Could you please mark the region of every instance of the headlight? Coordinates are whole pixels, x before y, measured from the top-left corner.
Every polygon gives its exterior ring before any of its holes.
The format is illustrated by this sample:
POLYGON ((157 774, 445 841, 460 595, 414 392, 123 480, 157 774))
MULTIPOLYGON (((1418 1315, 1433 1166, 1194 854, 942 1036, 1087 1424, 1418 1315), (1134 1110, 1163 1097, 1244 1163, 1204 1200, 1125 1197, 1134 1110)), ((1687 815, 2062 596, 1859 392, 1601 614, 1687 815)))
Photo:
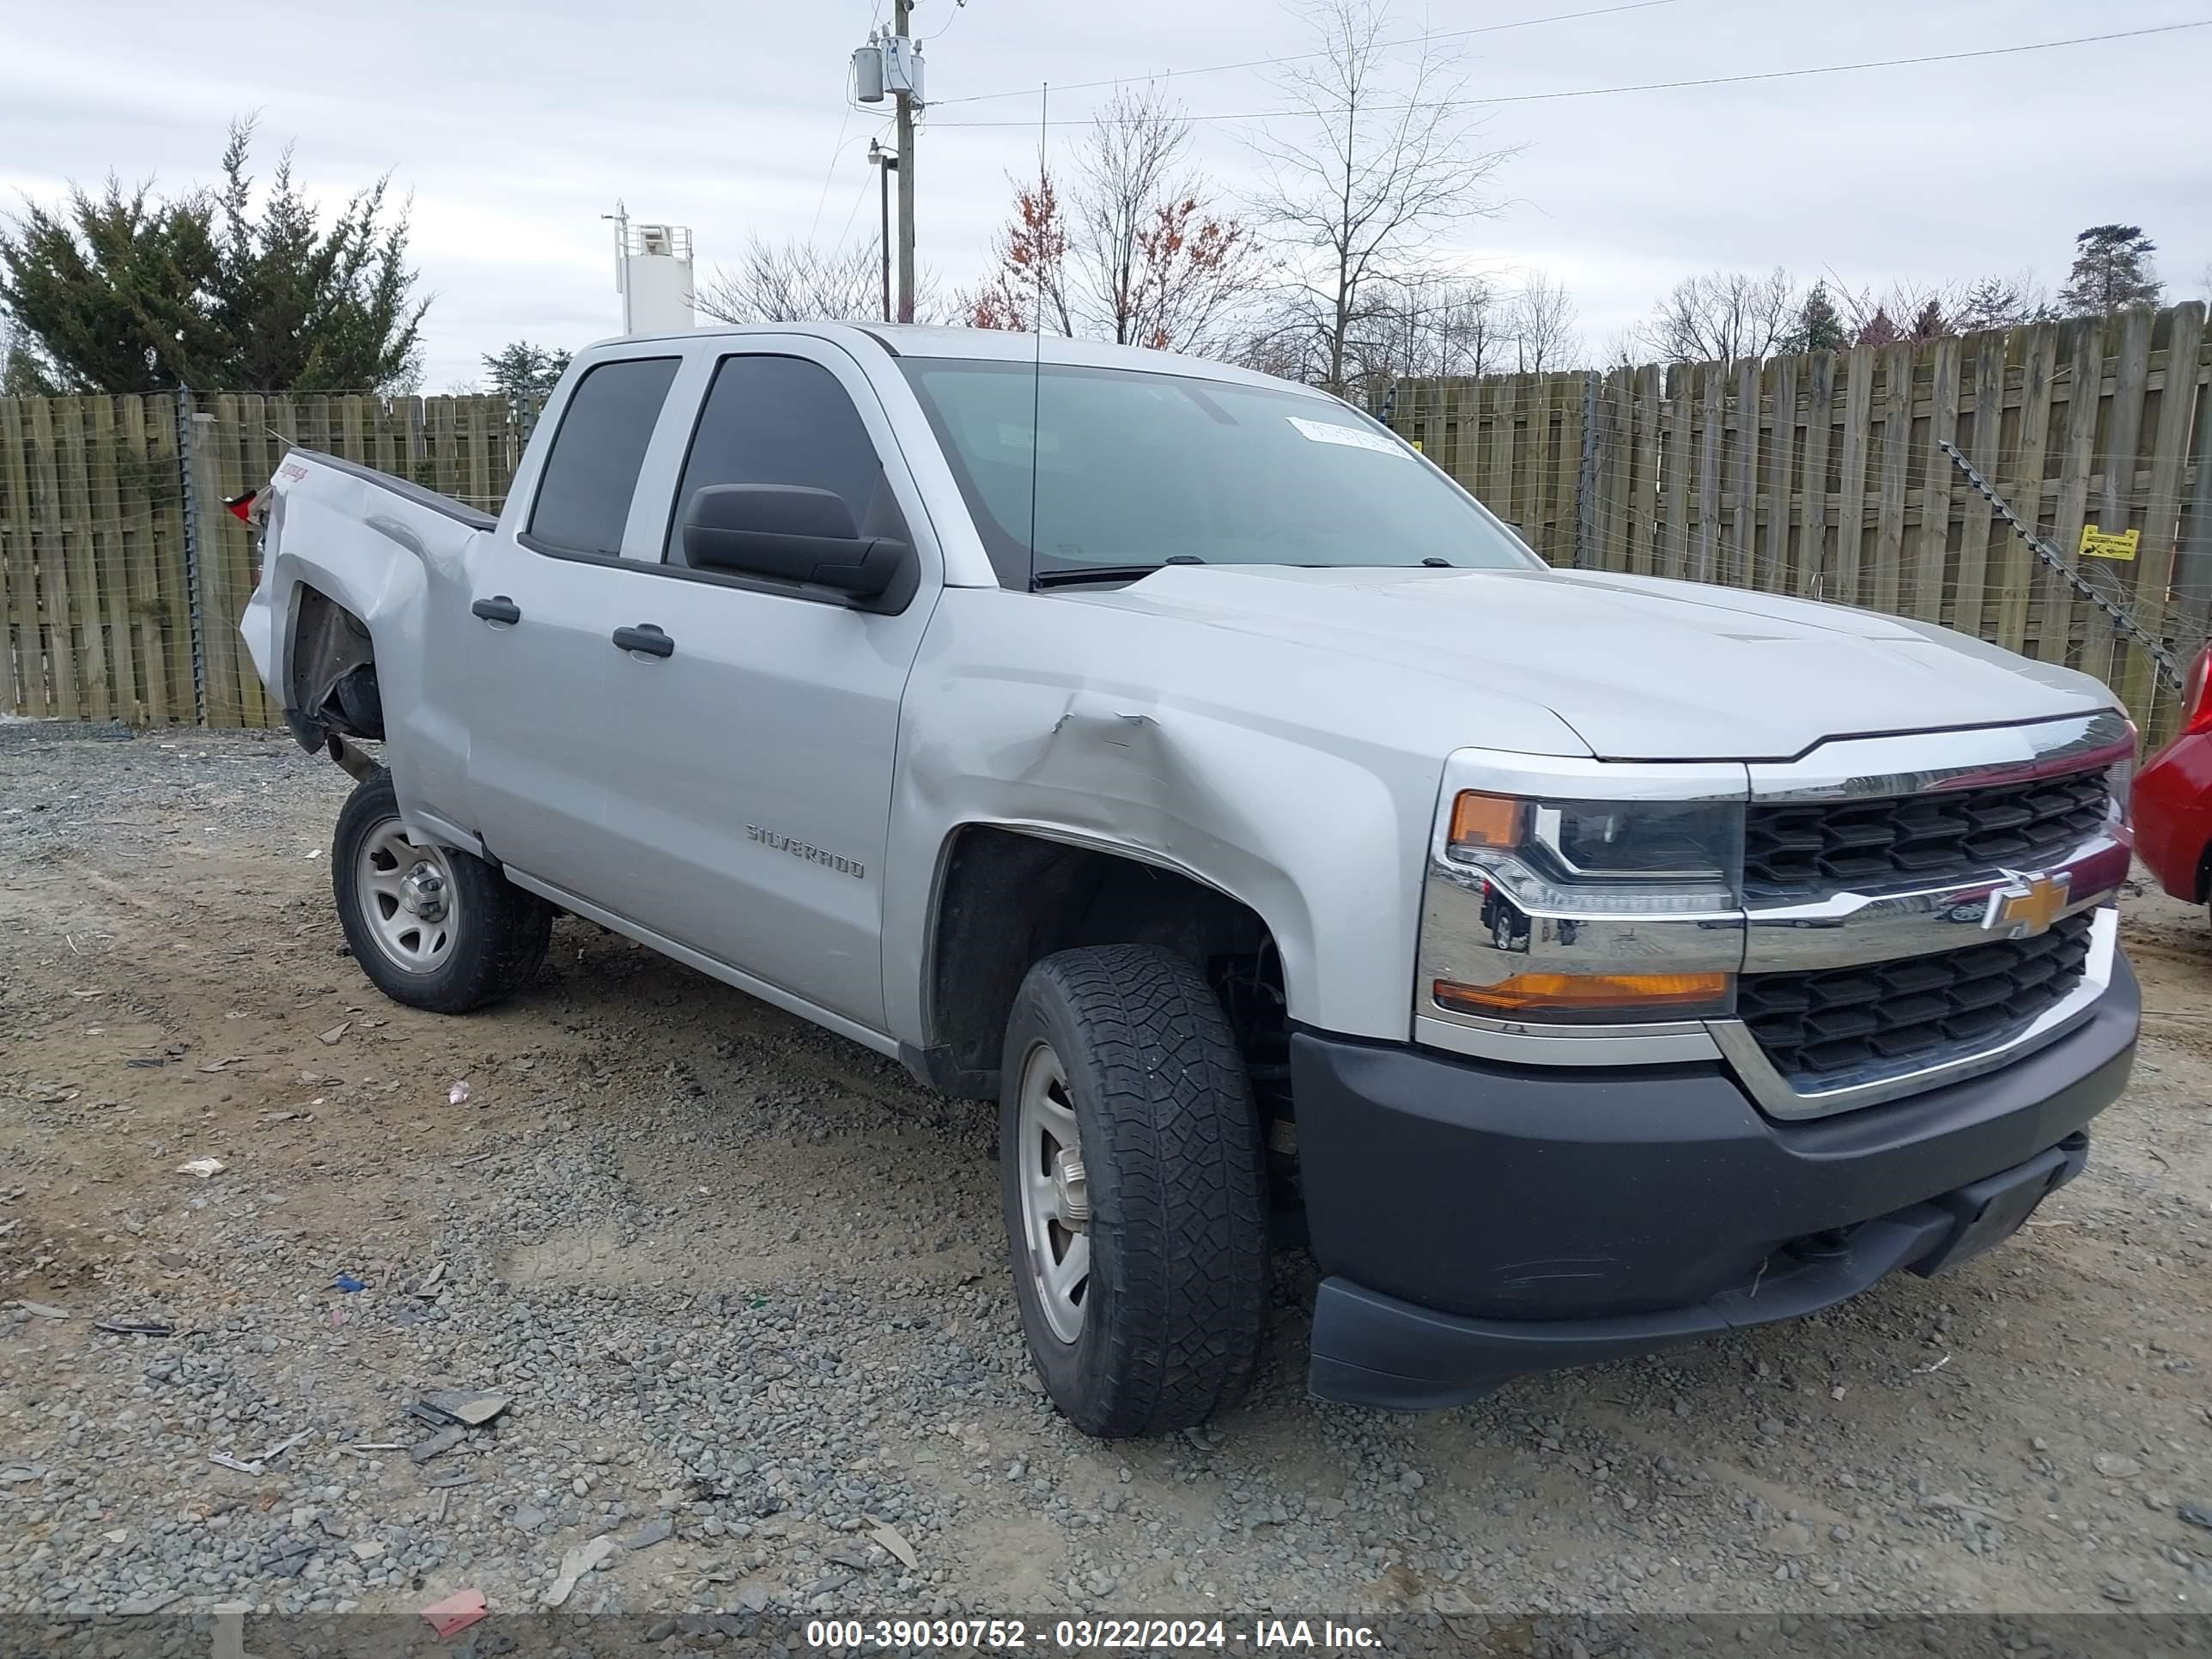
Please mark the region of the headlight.
POLYGON ((1743 809, 1740 800, 1683 802, 1540 799, 1465 790, 1453 797, 1424 913, 1423 988, 1436 1010, 1488 1019, 1550 1024, 1632 1024, 1726 1015, 1733 1011, 1735 971, 1741 960, 1743 809))
MULTIPOLYGON (((2115 760, 2107 770, 2106 782, 2111 799, 2109 817, 2124 830, 2132 830, 2132 785, 2140 744, 2139 733, 2132 720, 2126 721, 2130 746, 2126 757, 2115 760)), ((2200 679, 2212 670, 2212 649, 2208 649, 2196 668, 2200 679)), ((2204 699, 2208 707, 2212 707, 2212 696, 2204 699)))
POLYGON ((1534 801, 1468 791, 1455 797, 1445 852, 1452 860, 1485 866, 1518 899, 1538 908, 1640 914, 1690 913, 1735 906, 1742 855, 1743 811, 1737 803, 1669 803, 1601 801, 1534 801))

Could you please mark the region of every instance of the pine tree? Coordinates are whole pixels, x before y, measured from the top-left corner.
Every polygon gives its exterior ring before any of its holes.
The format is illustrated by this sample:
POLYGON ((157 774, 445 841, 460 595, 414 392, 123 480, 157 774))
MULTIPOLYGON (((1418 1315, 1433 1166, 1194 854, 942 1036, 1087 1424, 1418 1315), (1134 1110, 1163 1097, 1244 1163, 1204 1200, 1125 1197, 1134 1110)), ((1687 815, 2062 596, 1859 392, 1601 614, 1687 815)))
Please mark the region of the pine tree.
POLYGON ((421 323, 428 301, 410 299, 416 276, 405 264, 406 217, 387 210, 383 180, 353 197, 328 226, 292 182, 288 151, 257 208, 246 169, 253 124, 234 123, 222 160, 223 187, 161 198, 146 185, 126 190, 112 174, 97 196, 73 186, 64 202, 49 209, 34 203, 0 237, 0 303, 15 331, 10 380, 49 392, 147 392, 186 385, 247 390, 400 390, 411 382, 419 365, 421 323))
POLYGON ((98 197, 73 186, 66 202, 52 209, 29 203, 10 233, 0 230, 0 301, 13 328, 9 389, 35 392, 147 392, 188 383, 206 384, 225 356, 226 340, 208 297, 218 260, 210 205, 203 199, 161 202, 143 185, 127 191, 112 173, 98 197))
POLYGON ((1843 319, 1828 294, 1826 281, 1817 281, 1807 295, 1801 309, 1798 333, 1798 349, 1808 351, 1840 349, 1850 343, 1843 319))
POLYGON ((2014 328, 2046 319, 2050 307, 2027 279, 2012 281, 1990 276, 1973 283, 1959 300, 1954 321, 1959 331, 1970 333, 1982 331, 2014 328))
POLYGON ((2090 227, 2076 237, 2076 252, 2068 280, 2060 291, 2057 301, 2062 311, 2076 315, 2101 316, 2128 307, 2156 304, 2163 290, 2149 259, 2157 248, 2140 227, 2115 223, 2090 227))
POLYGON ((220 197, 221 250, 211 288, 216 320, 228 336, 227 357, 209 384, 225 386, 301 390, 404 389, 420 370, 420 323, 428 301, 409 302, 416 276, 405 266, 406 218, 386 214, 386 180, 381 179, 351 198, 327 229, 293 181, 289 146, 280 157, 257 216, 246 167, 254 125, 248 118, 234 124, 221 165, 225 180, 220 197))
POLYGON ((482 356, 487 390, 513 398, 549 392, 569 365, 571 355, 568 350, 544 348, 520 339, 495 354, 487 354, 482 356))

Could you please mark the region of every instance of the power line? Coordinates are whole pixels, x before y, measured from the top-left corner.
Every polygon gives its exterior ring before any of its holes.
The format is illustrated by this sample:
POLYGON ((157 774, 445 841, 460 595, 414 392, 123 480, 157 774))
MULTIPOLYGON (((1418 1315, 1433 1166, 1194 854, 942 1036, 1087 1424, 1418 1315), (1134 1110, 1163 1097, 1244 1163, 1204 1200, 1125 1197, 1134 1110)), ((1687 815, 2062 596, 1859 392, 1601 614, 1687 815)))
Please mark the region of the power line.
POLYGON ((817 233, 821 218, 834 178, 836 167, 846 148, 846 131, 854 109, 848 102, 846 112, 841 118, 837 138, 834 143, 809 231, 809 240, 817 233))
MULTIPOLYGON (((1368 106, 1378 113, 1419 109, 1486 106, 1638 93, 1697 88, 1848 73, 1891 68, 1954 63, 2153 36, 2212 27, 2212 17, 2191 21, 2047 41, 1946 53, 1657 82, 1368 106)), ((1184 118, 1195 122, 1254 120, 1338 112, 1310 109, 1281 109, 1192 115, 1184 118)), ((1034 120, 938 122, 939 128, 1035 127, 1034 120)), ((1064 118, 1054 125, 1087 125, 1109 118, 1097 116, 1064 118)))
MULTIPOLYGON (((1680 3, 1680 0, 1632 0, 1628 3, 1615 4, 1593 9, 1524 19, 1510 22, 1428 34, 1380 43, 1373 49, 1380 51, 1624 13, 1680 3)), ((1158 76, 1135 76, 1066 85, 1061 90, 1071 91, 1115 87, 1163 78, 1180 79, 1206 74, 1273 66, 1328 56, 1327 52, 1312 52, 1168 71, 1158 76)), ((935 100, 935 107, 1030 95, 1036 89, 1024 88, 935 100)))
POLYGON ((855 198, 836 245, 836 250, 841 256, 849 240, 851 232, 861 207, 866 200, 871 189, 880 187, 877 180, 864 180, 861 189, 855 198))
MULTIPOLYGON (((846 134, 854 106, 848 95, 844 115, 841 116, 837 136, 834 142, 809 232, 810 242, 817 234, 835 174, 836 167, 843 151, 846 134)), ((878 0, 878 10, 881 3, 878 0)))

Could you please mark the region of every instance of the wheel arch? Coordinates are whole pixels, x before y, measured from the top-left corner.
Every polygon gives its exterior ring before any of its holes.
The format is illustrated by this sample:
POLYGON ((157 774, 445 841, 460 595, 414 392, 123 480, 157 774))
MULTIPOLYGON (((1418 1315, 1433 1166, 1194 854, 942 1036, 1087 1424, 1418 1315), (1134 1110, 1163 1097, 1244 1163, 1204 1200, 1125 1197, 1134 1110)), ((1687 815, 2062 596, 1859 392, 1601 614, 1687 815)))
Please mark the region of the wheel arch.
POLYGON ((374 637, 369 624, 345 603, 304 580, 296 585, 288 630, 283 691, 284 714, 288 724, 304 748, 321 750, 333 735, 380 740, 386 736, 374 637))
POLYGON ((1252 959, 1263 973, 1272 955, 1272 995, 1279 1002, 1285 939, 1258 907, 1207 877, 1160 855, 1048 826, 981 822, 957 825, 941 843, 923 944, 921 991, 924 1042, 906 1055, 908 1066, 933 1085, 954 1095, 994 1099, 1000 1087, 1000 1054, 1013 999, 1030 965, 1060 950, 1091 945, 1148 944, 1177 950, 1204 970, 1224 959, 1252 959))

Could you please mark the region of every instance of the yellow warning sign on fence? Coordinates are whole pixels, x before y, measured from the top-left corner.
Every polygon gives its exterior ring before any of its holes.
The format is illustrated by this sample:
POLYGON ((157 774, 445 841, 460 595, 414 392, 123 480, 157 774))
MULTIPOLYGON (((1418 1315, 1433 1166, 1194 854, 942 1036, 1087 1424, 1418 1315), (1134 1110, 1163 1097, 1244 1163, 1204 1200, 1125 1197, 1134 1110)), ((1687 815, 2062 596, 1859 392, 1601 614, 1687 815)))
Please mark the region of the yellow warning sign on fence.
POLYGON ((2140 532, 2133 528, 2119 532, 2108 532, 2092 526, 2084 526, 2079 550, 2080 556, 2128 561, 2134 561, 2137 556, 2140 532))

